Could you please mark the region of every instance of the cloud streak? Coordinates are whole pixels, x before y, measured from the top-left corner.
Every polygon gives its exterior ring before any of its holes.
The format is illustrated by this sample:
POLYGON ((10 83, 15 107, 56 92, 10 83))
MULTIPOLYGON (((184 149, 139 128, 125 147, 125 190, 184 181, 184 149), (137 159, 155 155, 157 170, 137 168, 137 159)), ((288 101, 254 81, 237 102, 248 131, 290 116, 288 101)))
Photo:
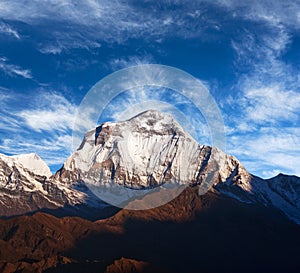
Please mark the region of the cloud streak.
POLYGON ((300 140, 299 136, 300 130, 298 127, 291 127, 287 129, 281 129, 269 127, 264 127, 257 131, 256 134, 235 135, 234 137, 229 138, 230 153, 236 155, 245 165, 250 171, 264 175, 273 175, 278 174, 279 170, 286 173, 300 175, 300 159, 299 155, 300 151, 300 140))
POLYGON ((250 122, 262 124, 274 124, 282 122, 295 122, 299 121, 300 117, 299 113, 300 105, 300 93, 296 92, 292 90, 285 90, 281 88, 278 85, 265 87, 249 89, 245 90, 244 96, 241 100, 242 104, 246 110, 246 117, 250 122))
POLYGON ((203 1, 175 1, 172 3, 169 1, 126 1, 110 0, 96 1, 92 0, 86 1, 55 0, 51 1, 41 1, 33 0, 29 2, 22 0, 3 0, 0 5, 0 17, 6 20, 21 21, 33 26, 42 25, 44 21, 52 22, 51 27, 44 30, 49 37, 52 37, 52 41, 45 44, 38 45, 41 52, 49 54, 57 54, 66 48, 75 48, 81 47, 86 48, 99 47, 102 41, 109 43, 124 43, 130 39, 141 38, 159 43, 166 37, 174 37, 189 38, 204 37, 204 32, 209 32, 208 30, 218 31, 218 22, 213 16, 206 12, 208 8, 207 4, 203 5, 203 1))
POLYGON ((7 35, 12 36, 17 39, 20 40, 21 38, 18 32, 13 28, 7 24, 3 23, 0 22, 0 34, 4 34, 7 35))
POLYGON ((115 71, 132 66, 146 64, 157 63, 151 55, 145 55, 143 56, 131 56, 120 58, 115 58, 111 60, 110 61, 109 65, 112 70, 115 71))
POLYGON ((270 25, 277 25, 281 24, 298 29, 300 28, 299 2, 290 0, 284 1, 277 1, 267 0, 263 1, 257 0, 247 0, 243 1, 235 0, 217 0, 216 3, 230 10, 234 11, 234 16, 239 16, 243 18, 246 18, 252 21, 259 21, 267 23, 270 25))
POLYGON ((73 123, 77 106, 71 102, 61 94, 57 92, 42 90, 35 92, 36 96, 31 96, 29 102, 25 105, 20 103, 20 101, 26 101, 25 95, 19 95, 11 91, 7 94, 7 90, 0 90, 1 106, 0 113, 1 117, 0 124, 0 152, 7 154, 21 154, 34 152, 39 154, 50 166, 58 164, 62 164, 72 151, 72 131, 73 123), (24 105, 22 109, 15 109, 15 104, 24 105))
POLYGON ((12 77, 16 77, 16 76, 25 78, 26 79, 32 79, 33 77, 31 71, 28 69, 24 69, 17 65, 12 64, 8 63, 8 59, 4 57, 0 57, 0 70, 1 70, 6 74, 12 77))
MULTIPOLYGON (((300 6, 298 2, 289 0, 283 1, 248 1, 228 0, 206 1, 170 0, 125 1, 109 0, 97 1, 91 0, 85 1, 57 0, 47 1, 3 0, 0 4, 0 17, 4 20, 0 25, 0 35, 8 35, 17 40, 23 39, 19 32, 15 21, 26 23, 28 29, 32 28, 36 37, 46 37, 34 45, 41 53, 55 55, 50 57, 59 58, 64 51, 71 55, 71 48, 95 49, 103 46, 105 51, 105 44, 126 46, 137 39, 148 45, 157 53, 162 43, 170 38, 184 40, 191 39, 200 43, 209 39, 215 39, 224 43, 225 47, 229 45, 234 53, 234 68, 237 75, 237 81, 230 96, 224 104, 224 109, 229 110, 226 121, 230 130, 228 150, 246 162, 252 171, 256 173, 262 172, 253 161, 262 162, 261 166, 270 168, 270 173, 276 170, 294 171, 299 174, 298 164, 299 154, 279 143, 288 143, 296 152, 300 133, 296 130, 299 125, 299 69, 284 59, 284 54, 288 52, 293 40, 293 31, 300 31, 300 6), (258 149, 261 153, 250 153, 258 149)), ((14 108, 2 110, 3 116, 0 123, 2 129, 12 133, 27 130, 37 134, 45 141, 43 134, 51 135, 53 140, 57 140, 61 137, 70 135, 73 119, 77 106, 56 93, 50 93, 45 96, 39 96, 34 103, 27 108, 9 111, 14 108)), ((108 65, 114 70, 137 64, 153 62, 152 56, 139 57, 133 56, 122 58, 117 53, 108 65)), ((0 70, 10 77, 33 78, 31 70, 10 63, 8 59, 1 57, 0 62, 0 70)), ((46 155, 46 142, 41 141, 42 148, 31 142, 31 149, 38 149, 46 155)), ((126 101, 124 107, 140 103, 134 96, 126 101)), ((110 116, 117 118, 122 114, 111 106, 110 116)), ((82 117, 82 123, 87 124, 90 113, 82 117)), ((23 150, 26 146, 25 138, 19 140, 23 150)), ((1 105, 8 99, 0 93, 1 105)), ((198 119, 193 120, 193 113, 189 113, 194 127, 198 119)), ((48 147, 55 149, 54 144, 48 139, 48 147)), ((14 144, 7 140, 6 147, 14 144)), ((85 67, 75 62, 75 67, 85 67)), ((69 141, 59 139, 63 144, 69 141)))
POLYGON ((246 168, 251 172, 265 177, 269 177, 280 172, 284 173, 300 175, 300 132, 299 127, 300 115, 299 111, 300 107, 300 93, 293 90, 287 90, 277 84, 273 86, 265 86, 258 88, 253 88, 245 89, 236 100, 232 113, 226 120, 229 130, 227 130, 228 152, 236 156, 244 163, 246 168))
MULTIPOLYGON (((97 1, 93 0, 85 1, 58 0, 46 1, 33 0, 29 2, 24 0, 3 0, 0 4, 0 17, 6 20, 21 21, 34 26, 43 26, 45 22, 51 22, 51 27, 42 29, 48 37, 47 42, 39 43, 37 46, 42 53, 49 54, 59 54, 64 50, 70 48, 93 48, 101 46, 101 42, 110 43, 125 43, 130 39, 138 39, 142 38, 146 41, 159 44, 164 39, 171 37, 177 37, 185 39, 196 38, 206 39, 218 37, 222 37, 223 32, 232 27, 228 22, 239 22, 243 21, 262 22, 268 27, 277 29, 281 27, 283 31, 289 26, 299 30, 299 5, 294 1, 288 0, 283 2, 277 1, 242 1, 230 0, 206 1, 201 0, 189 1, 183 0, 171 1, 167 0, 155 1, 127 1, 109 0, 97 1)), ((3 24, 2 30, 16 37, 20 37, 17 31, 7 24, 3 24)))
POLYGON ((26 109, 16 113, 16 116, 20 118, 24 121, 25 125, 29 127, 36 132, 49 131, 65 132, 73 128, 74 117, 76 110, 76 106, 70 102, 64 97, 55 93, 44 93, 37 98, 36 99, 36 107, 30 109, 26 109))

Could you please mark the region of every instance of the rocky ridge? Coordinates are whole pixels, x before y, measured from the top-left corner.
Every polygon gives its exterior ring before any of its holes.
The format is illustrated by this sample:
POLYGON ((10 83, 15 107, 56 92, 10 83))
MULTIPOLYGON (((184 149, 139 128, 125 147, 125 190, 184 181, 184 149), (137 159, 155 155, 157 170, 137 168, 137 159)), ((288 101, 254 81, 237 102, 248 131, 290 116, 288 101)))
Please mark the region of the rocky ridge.
POLYGON ((15 157, 0 156, 1 216, 8 216, 35 211, 45 208, 54 209, 68 207, 76 208, 82 206, 100 209, 107 206, 92 193, 87 185, 95 185, 115 183, 121 188, 141 189, 158 187, 167 183, 185 184, 191 187, 197 187, 200 195, 209 190, 235 199, 244 203, 256 203, 278 208, 294 221, 300 224, 300 178, 283 175, 267 180, 251 175, 235 157, 228 155, 216 148, 199 144, 188 134, 170 116, 150 110, 123 122, 107 122, 86 133, 80 147, 66 161, 62 167, 55 175, 51 176, 47 167, 36 155, 30 155, 15 157))

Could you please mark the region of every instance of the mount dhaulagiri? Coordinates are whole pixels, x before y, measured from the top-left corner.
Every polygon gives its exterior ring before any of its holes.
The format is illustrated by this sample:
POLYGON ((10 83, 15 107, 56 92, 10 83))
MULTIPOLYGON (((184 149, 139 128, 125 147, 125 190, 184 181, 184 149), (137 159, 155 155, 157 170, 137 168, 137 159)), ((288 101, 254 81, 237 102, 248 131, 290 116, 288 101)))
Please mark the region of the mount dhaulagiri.
POLYGON ((245 203, 255 203, 277 208, 293 221, 300 223, 300 179, 295 176, 289 176, 281 174, 273 178, 265 180, 250 174, 235 157, 228 155, 216 148, 199 144, 182 129, 180 125, 169 116, 156 111, 150 110, 142 113, 124 122, 107 122, 96 128, 87 132, 79 148, 66 161, 60 170, 53 176, 44 162, 35 154, 15 156, 0 155, 0 191, 1 201, 0 216, 12 216, 37 211, 48 208, 54 211, 64 208, 71 210, 75 207, 78 213, 85 208, 93 208, 100 210, 110 206, 98 199, 85 183, 98 185, 102 183, 110 183, 114 182, 122 187, 141 189, 161 186, 166 182, 170 183, 187 184, 191 187, 198 187, 200 191, 211 186, 210 191, 225 195, 245 203), (209 185, 205 184, 209 175, 209 185))
POLYGON ((80 147, 66 161, 60 170, 54 175, 40 158, 34 154, 15 156, 0 155, 0 213, 2 217, 0 228, 0 271, 5 272, 88 272, 155 272, 299 272, 300 268, 297 259, 300 248, 300 178, 281 174, 271 179, 262 179, 250 174, 235 157, 228 155, 216 148, 199 144, 190 136, 169 116, 150 109, 124 122, 107 122, 86 133, 80 147), (156 208, 137 211, 116 208, 97 198, 90 189, 90 185, 115 183, 118 187, 139 190, 160 187, 167 183, 188 185, 180 195, 168 203, 156 208))

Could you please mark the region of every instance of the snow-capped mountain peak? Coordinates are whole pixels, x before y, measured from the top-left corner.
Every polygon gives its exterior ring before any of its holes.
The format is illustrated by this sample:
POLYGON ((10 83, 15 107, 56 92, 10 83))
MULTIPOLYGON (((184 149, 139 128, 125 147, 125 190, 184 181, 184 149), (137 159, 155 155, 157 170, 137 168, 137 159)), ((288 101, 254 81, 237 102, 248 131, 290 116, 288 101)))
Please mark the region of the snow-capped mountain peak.
POLYGON ((50 177, 52 174, 48 166, 38 155, 34 153, 29 153, 31 154, 16 155, 18 156, 12 156, 15 160, 17 162, 22 165, 23 165, 23 167, 36 174, 43 176, 50 177))
MULTIPOLYGON (((72 173, 76 172, 78 177, 80 177, 84 180, 94 179, 94 183, 98 183, 101 176, 101 181, 109 182, 112 180, 119 184, 132 188, 140 188, 151 187, 163 184, 168 180, 183 183, 196 183, 200 178, 198 174, 202 164, 211 148, 199 144, 187 134, 175 120, 170 116, 153 110, 149 110, 138 115, 126 121, 120 122, 107 122, 86 133, 83 141, 79 148, 65 163, 61 173, 72 173)), ((63 175, 62 179, 70 180, 67 175, 63 175)))
POLYGON ((69 184, 73 181, 81 181, 93 186, 115 183, 123 187, 138 189, 153 188, 164 184, 168 182, 199 187, 199 193, 203 194, 209 189, 231 197, 246 203, 259 203, 269 206, 277 207, 293 220, 300 223, 299 202, 299 194, 294 195, 288 194, 278 194, 275 189, 275 184, 271 187, 270 182, 251 175, 235 157, 228 155, 216 148, 199 144, 188 134, 182 128, 172 117, 154 110, 150 110, 135 116, 127 121, 117 122, 107 122, 86 133, 83 141, 78 150, 68 158, 63 167, 56 175, 56 179, 65 183, 69 184))
POLYGON ((49 168, 45 162, 36 154, 35 153, 31 153, 29 154, 24 154, 20 155, 8 156, 1 154, 0 153, 0 158, 11 166, 14 165, 20 168, 41 176, 45 176, 45 177, 49 178, 52 174, 49 168))
MULTIPOLYGON (((200 195, 210 190, 222 195, 226 195, 245 203, 257 203, 278 208, 296 222, 300 224, 300 178, 281 175, 272 179, 266 180, 251 175, 235 157, 228 155, 216 148, 199 144, 170 116, 153 110, 142 113, 126 121, 116 122, 106 122, 86 133, 80 147, 65 162, 61 169, 53 176, 45 163, 35 154, 12 156, 0 155, 0 175, 1 201, 8 210, 3 212, 9 215, 12 200, 17 196, 23 200, 24 206, 21 211, 31 210, 42 207, 62 207, 66 205, 83 204, 96 207, 103 207, 104 203, 94 195, 90 187, 117 185, 120 195, 124 194, 124 189, 152 189, 169 183, 173 185, 198 187, 200 195)), ((110 204, 109 200, 102 199, 110 204)), ((15 207, 20 208, 17 203, 15 207)))
POLYGON ((161 112, 154 110, 148 110, 146 111, 141 113, 131 118, 127 121, 125 122, 130 123, 132 123, 133 127, 135 124, 136 129, 141 130, 142 128, 145 129, 157 131, 172 128, 176 129, 178 131, 183 131, 183 130, 179 124, 175 121, 171 115, 161 113, 161 112))

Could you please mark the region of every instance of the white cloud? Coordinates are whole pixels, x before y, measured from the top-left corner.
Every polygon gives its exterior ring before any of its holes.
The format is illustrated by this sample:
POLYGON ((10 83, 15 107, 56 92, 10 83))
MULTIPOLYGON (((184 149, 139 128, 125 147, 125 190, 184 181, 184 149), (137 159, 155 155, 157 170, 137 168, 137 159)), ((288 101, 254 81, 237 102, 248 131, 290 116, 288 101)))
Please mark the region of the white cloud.
POLYGON ((117 70, 128 67, 137 65, 146 64, 156 63, 153 57, 149 55, 145 55, 141 57, 139 56, 129 56, 125 58, 116 58, 111 60, 110 62, 110 66, 112 69, 113 70, 117 70))
POLYGON ((215 2, 219 5, 227 8, 234 11, 234 15, 242 17, 254 21, 260 21, 265 22, 271 25, 277 25, 282 24, 299 29, 300 25, 300 18, 299 13, 300 9, 300 5, 298 1, 288 0, 284 1, 280 1, 264 0, 265 1, 257 0, 246 0, 242 1, 236 0, 218 0, 215 2))
POLYGON ((292 81, 293 74, 292 67, 288 64, 282 61, 281 58, 282 54, 286 52, 292 40, 289 30, 281 25, 277 26, 272 26, 272 28, 258 27, 257 33, 250 29, 243 29, 242 33, 232 39, 231 43, 232 47, 236 53, 237 58, 235 62, 237 70, 247 68, 249 71, 241 81, 246 81, 247 77, 251 76, 251 81, 253 85, 253 78, 255 77, 255 83, 269 83, 276 79, 283 78, 285 82, 286 80, 292 81))
POLYGON ((0 113, 1 117, 0 122, 0 132, 1 136, 0 143, 0 147, 1 153, 12 154, 21 154, 34 152, 40 155, 50 166, 56 164, 62 164, 72 151, 72 129, 77 107, 67 99, 60 93, 42 90, 37 91, 35 96, 30 96, 30 102, 22 105, 19 101, 28 101, 24 96, 13 92, 7 93, 7 90, 0 91, 0 98, 3 97, 0 113), (15 109, 16 102, 19 108, 24 105, 24 109, 15 109))
POLYGON ((21 39, 19 33, 13 28, 7 24, 6 24, 2 22, 0 22, 0 33, 12 36, 19 40, 21 39))
POLYGON ((91 0, 87 1, 56 0, 48 1, 43 1, 33 0, 29 2, 24 0, 3 0, 0 4, 0 17, 7 20, 16 20, 25 22, 28 24, 37 25, 44 21, 52 21, 51 28, 45 30, 49 36, 54 37, 54 42, 38 46, 44 53, 54 52, 58 53, 58 48, 73 47, 92 47, 100 41, 122 43, 129 39, 142 37, 146 40, 153 37, 157 42, 166 36, 187 37, 197 37, 210 27, 215 28, 216 24, 215 19, 206 12, 200 1, 172 1, 149 1, 142 3, 135 1, 125 1, 111 0, 95 1, 91 0), (171 8, 161 8, 165 6, 171 8))
POLYGON ((31 79, 32 77, 31 71, 28 69, 24 69, 17 65, 12 64, 8 63, 8 62, 7 58, 3 57, 0 57, 0 70, 1 70, 6 74, 10 76, 19 76, 27 79, 31 79))
POLYGON ((59 54, 63 51, 63 47, 62 47, 58 45, 57 46, 53 45, 44 45, 46 46, 42 46, 39 50, 41 53, 46 54, 51 54, 55 55, 59 54))
MULTIPOLYGON (((60 0, 48 1, 40 1, 34 0, 29 2, 25 1, 2 1, 0 8, 0 14, 2 18, 10 20, 18 20, 34 24, 42 20, 47 20, 63 22, 68 22, 80 26, 87 26, 91 28, 94 26, 102 26, 106 33, 105 37, 114 40, 119 39, 117 32, 119 35, 122 31, 125 33, 131 31, 130 29, 134 29, 141 31, 145 28, 145 24, 132 19, 132 17, 138 17, 133 11, 128 4, 117 1, 82 1, 80 2, 60 0)), ((150 15, 146 16, 151 19, 150 15)), ((101 34, 100 35, 104 34, 101 30, 101 34)))
POLYGON ((229 1, 220 0, 215 2, 202 0, 188 1, 184 0, 174 1, 165 0, 157 1, 128 1, 108 0, 96 1, 92 0, 86 1, 56 0, 48 1, 2 0, 0 4, 0 17, 6 20, 13 20, 22 21, 35 26, 45 22, 52 22, 51 28, 43 28, 46 34, 50 39, 37 45, 41 53, 52 54, 58 54, 66 48, 88 48, 99 47, 102 41, 109 42, 124 43, 129 39, 142 38, 146 41, 149 40, 159 42, 168 37, 193 38, 200 38, 204 40, 208 37, 215 37, 215 33, 222 33, 227 23, 224 17, 239 23, 242 20, 261 21, 270 26, 283 26, 299 28, 299 5, 294 1, 288 0, 281 4, 273 1, 229 1), (220 15, 216 18, 216 9, 220 15))
POLYGON ((1 114, 0 127, 1 129, 6 131, 9 132, 17 132, 21 130, 21 127, 18 121, 19 120, 16 120, 14 116, 10 115, 10 113, 3 111, 1 111, 0 114, 1 114))
POLYGON ((5 102, 11 98, 11 95, 9 93, 9 89, 2 87, 0 87, 0 105, 2 106, 5 102))
POLYGON ((268 127, 259 130, 254 134, 249 135, 249 134, 236 135, 229 138, 228 151, 238 157, 248 170, 253 173, 267 176, 267 172, 286 172, 300 176, 300 156, 299 158, 300 150, 300 130, 298 127, 285 129, 272 128, 268 127))
POLYGON ((63 132, 72 129, 76 110, 76 106, 68 101, 62 96, 58 94, 54 93, 44 93, 36 98, 36 106, 33 108, 20 111, 15 115, 24 120, 25 125, 38 132, 45 131, 61 131, 63 132))
POLYGON ((184 0, 174 1, 165 0, 157 1, 129 1, 107 0, 97 1, 93 0, 83 1, 60 0, 44 1, 33 0, 29 2, 24 0, 2 0, 0 4, 0 17, 6 20, 16 20, 26 22, 27 24, 38 25, 43 22, 52 22, 51 28, 43 28, 48 36, 55 39, 49 39, 46 43, 38 45, 40 51, 49 54, 57 54, 66 48, 82 47, 87 48, 99 46, 99 41, 122 43, 133 38, 141 38, 158 42, 167 37, 196 38, 206 39, 210 31, 214 34, 222 32, 223 28, 227 21, 222 16, 226 16, 231 20, 239 22, 242 20, 259 21, 274 27, 285 26, 299 29, 300 22, 299 9, 299 2, 290 0, 284 1, 248 1, 228 0, 208 1, 202 0, 188 1, 184 0), (215 17, 217 9, 219 17, 215 17))
POLYGON ((14 99, 13 93, 9 89, 0 87, 0 117, 1 115, 0 124, 0 128, 3 130, 11 132, 15 132, 19 131, 21 127, 18 121, 14 115, 12 115, 11 111, 9 105, 8 107, 9 102, 13 101, 14 99))
POLYGON ((246 119, 251 122, 256 123, 277 123, 283 121, 296 122, 300 120, 300 115, 299 111, 300 107, 300 93, 292 90, 284 90, 278 85, 265 87, 249 89, 244 91, 244 96, 241 100, 242 104, 245 108, 246 119))
POLYGON ((286 89, 286 84, 283 80, 281 83, 275 82, 271 85, 264 85, 259 82, 257 87, 255 77, 247 79, 247 84, 241 85, 244 88, 235 101, 230 100, 227 102, 235 103, 230 116, 227 120, 227 125, 230 129, 227 136, 228 144, 227 146, 228 152, 238 157, 248 170, 253 173, 265 177, 269 177, 271 173, 279 172, 300 175, 300 131, 299 127, 300 119, 300 93, 294 90, 286 89))
POLYGON ((251 89, 261 90, 263 92, 271 92, 263 89, 274 89, 279 88, 283 91, 294 90, 298 89, 299 85, 298 71, 292 64, 283 59, 283 55, 288 51, 293 39, 293 31, 300 26, 300 22, 291 21, 289 18, 297 18, 292 15, 300 12, 300 4, 293 1, 252 1, 223 0, 225 1, 218 1, 219 4, 238 13, 242 20, 250 20, 257 23, 252 26, 242 28, 239 34, 232 38, 231 44, 236 54, 237 59, 235 63, 237 71, 242 70, 243 76, 240 77, 237 88, 244 92, 248 92, 251 89))
POLYGON ((1 152, 14 155, 30 153, 37 153, 49 166, 54 165, 62 164, 71 153, 72 151, 71 147, 72 139, 71 135, 64 135, 54 134, 47 138, 42 139, 39 143, 33 138, 27 138, 19 134, 13 138, 6 138, 2 140, 0 146, 1 152))

